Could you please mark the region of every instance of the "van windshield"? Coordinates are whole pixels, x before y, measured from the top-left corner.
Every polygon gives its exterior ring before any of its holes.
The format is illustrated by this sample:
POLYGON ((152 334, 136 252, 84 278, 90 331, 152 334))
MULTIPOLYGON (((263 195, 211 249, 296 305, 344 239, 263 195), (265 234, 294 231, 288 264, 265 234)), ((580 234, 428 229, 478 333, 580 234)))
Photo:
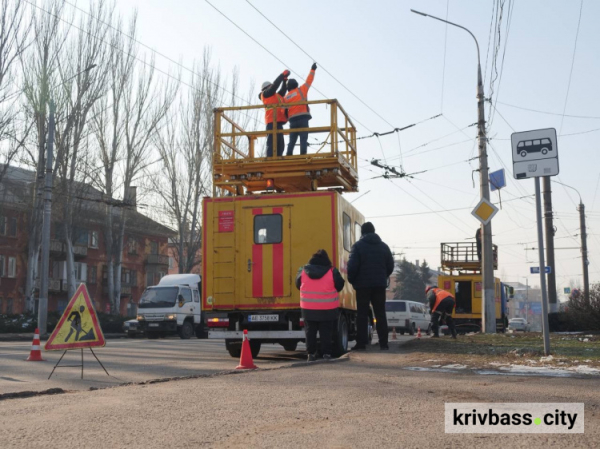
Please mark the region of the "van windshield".
POLYGON ((405 312, 406 310, 406 303, 402 301, 390 301, 386 302, 386 311, 391 312, 405 312))
POLYGON ((176 303, 178 291, 178 287, 161 287, 159 288, 149 288, 145 290, 140 299, 138 308, 170 307, 174 307, 176 303))

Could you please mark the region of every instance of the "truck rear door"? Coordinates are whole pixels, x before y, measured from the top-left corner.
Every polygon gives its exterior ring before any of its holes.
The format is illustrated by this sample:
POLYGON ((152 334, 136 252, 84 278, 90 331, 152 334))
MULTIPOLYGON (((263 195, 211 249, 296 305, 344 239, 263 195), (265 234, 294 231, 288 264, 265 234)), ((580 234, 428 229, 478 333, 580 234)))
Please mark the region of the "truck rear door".
POLYGON ((245 297, 250 303, 263 304, 276 303, 276 299, 291 296, 291 286, 292 282, 291 271, 291 207, 286 206, 278 207, 250 207, 244 209, 245 219, 245 244, 246 262, 245 297))

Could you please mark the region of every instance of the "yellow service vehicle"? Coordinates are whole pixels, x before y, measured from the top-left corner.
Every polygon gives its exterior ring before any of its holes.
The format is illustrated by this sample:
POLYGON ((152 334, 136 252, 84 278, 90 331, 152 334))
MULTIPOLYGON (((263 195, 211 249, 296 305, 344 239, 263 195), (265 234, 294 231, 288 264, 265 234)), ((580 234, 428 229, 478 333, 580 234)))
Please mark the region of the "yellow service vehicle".
MULTIPOLYGON (((305 102, 313 106, 328 105, 330 118, 329 126, 310 128, 311 133, 326 133, 327 137, 314 154, 280 157, 262 157, 255 155, 256 140, 265 137, 267 131, 245 131, 229 117, 234 111, 261 108, 266 106, 252 106, 237 108, 220 108, 215 110, 215 150, 213 164, 214 185, 213 196, 203 200, 203 308, 210 339, 225 339, 226 347, 232 357, 240 357, 243 330, 248 330, 253 356, 258 354, 262 343, 279 343, 287 350, 294 351, 298 343, 305 338, 301 316, 299 292, 295 285, 296 272, 319 249, 325 249, 344 278, 351 246, 360 236, 360 227, 365 218, 341 194, 357 190, 356 130, 343 110, 335 100, 305 102), (343 119, 344 127, 337 125, 343 119)), ((342 355, 356 335, 356 300, 353 288, 348 282, 340 295, 340 316, 335 334, 335 352, 342 355)), ((272 133, 289 134, 289 130, 276 130, 272 133)))
MULTIPOLYGON (((481 263, 477 256, 476 242, 441 243, 441 264, 444 274, 438 275, 438 287, 450 292, 454 295, 456 302, 455 310, 453 316, 458 332, 480 331, 482 327, 482 307, 483 297, 481 263)), ((502 313, 501 284, 500 279, 495 278, 495 311, 497 330, 504 329, 502 313)), ((493 244, 494 260, 494 269, 497 269, 497 246, 493 244)))

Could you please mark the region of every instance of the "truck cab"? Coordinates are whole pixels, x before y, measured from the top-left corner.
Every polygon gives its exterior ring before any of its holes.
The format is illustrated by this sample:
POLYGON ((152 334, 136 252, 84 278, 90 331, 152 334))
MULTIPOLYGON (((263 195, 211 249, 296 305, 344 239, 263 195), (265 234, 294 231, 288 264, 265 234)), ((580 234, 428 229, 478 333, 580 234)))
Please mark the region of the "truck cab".
POLYGON ((146 288, 139 301, 137 319, 141 328, 148 338, 156 338, 176 334, 182 339, 190 339, 194 334, 199 338, 205 337, 201 306, 201 277, 196 274, 165 275, 157 285, 146 288))

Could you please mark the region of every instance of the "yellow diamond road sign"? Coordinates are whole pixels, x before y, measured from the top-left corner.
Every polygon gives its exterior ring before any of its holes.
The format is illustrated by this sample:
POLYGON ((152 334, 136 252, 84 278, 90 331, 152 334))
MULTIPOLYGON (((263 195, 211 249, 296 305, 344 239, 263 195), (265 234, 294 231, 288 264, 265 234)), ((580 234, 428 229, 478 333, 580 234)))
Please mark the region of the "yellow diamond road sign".
POLYGON ((481 199, 481 200, 474 209, 471 213, 484 225, 488 224, 498 211, 499 209, 489 201, 485 199, 481 199))

